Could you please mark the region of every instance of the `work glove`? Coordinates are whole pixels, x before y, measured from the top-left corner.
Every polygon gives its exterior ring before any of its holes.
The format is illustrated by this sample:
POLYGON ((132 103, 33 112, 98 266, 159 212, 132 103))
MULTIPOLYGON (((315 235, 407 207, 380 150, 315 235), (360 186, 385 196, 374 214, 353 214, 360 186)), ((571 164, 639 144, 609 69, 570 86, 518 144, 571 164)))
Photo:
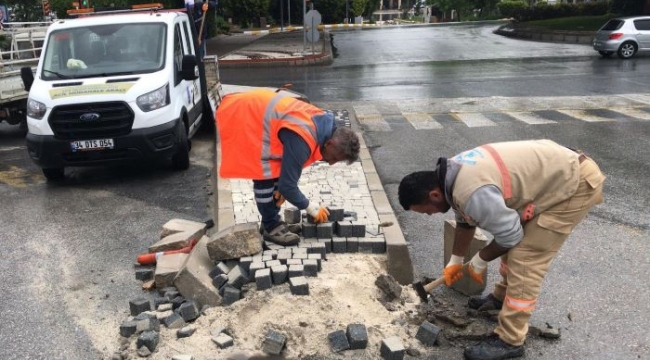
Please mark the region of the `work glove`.
POLYGON ((326 207, 320 207, 316 205, 312 205, 310 202, 310 204, 306 209, 307 214, 311 215, 314 220, 315 223, 323 223, 327 221, 328 221, 329 211, 326 207))
POLYGON ((485 273, 487 266, 488 262, 483 260, 477 252, 474 257, 470 261, 468 268, 468 272, 473 280, 482 286, 484 283, 483 278, 483 274, 485 273))
POLYGON ((277 191, 274 191, 273 197, 275 201, 275 205, 278 207, 282 207, 281 206, 286 200, 284 196, 279 193, 279 191, 275 190, 277 191))
POLYGON ((207 12, 209 8, 209 7, 208 3, 204 3, 202 6, 202 10, 203 12, 207 12))
POLYGON ((463 257, 452 254, 449 262, 446 266, 443 271, 446 286, 450 286, 457 281, 463 276, 462 270, 463 264, 463 257))

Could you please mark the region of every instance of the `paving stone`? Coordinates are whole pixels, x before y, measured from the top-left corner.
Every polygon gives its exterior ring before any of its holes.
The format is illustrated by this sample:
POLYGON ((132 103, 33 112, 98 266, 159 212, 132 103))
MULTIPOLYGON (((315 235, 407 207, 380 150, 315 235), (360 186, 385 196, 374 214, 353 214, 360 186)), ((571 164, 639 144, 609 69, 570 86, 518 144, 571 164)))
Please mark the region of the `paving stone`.
POLYGON ((150 301, 147 299, 141 298, 140 298, 129 301, 130 310, 131 316, 135 316, 145 311, 149 311, 152 310, 150 301))
POLYGON ((271 260, 275 260, 276 259, 278 254, 278 250, 264 250, 263 253, 263 259, 265 255, 266 256, 271 256, 271 260))
POLYGON ((346 251, 349 253, 357 253, 359 250, 359 238, 357 237, 350 237, 346 238, 346 251))
POLYGON ((318 274, 319 269, 318 262, 316 259, 307 259, 303 261, 304 275, 308 277, 316 277, 318 274))
POLYGON ((180 294, 181 293, 176 290, 171 290, 164 293, 164 297, 166 297, 169 301, 170 302, 175 298, 180 295, 180 294))
POLYGON ((164 312, 168 311, 173 310, 173 305, 170 303, 165 303, 159 305, 156 310, 159 312, 164 312))
POLYGON ((288 224, 296 224, 300 223, 302 219, 301 215, 301 211, 297 208, 293 207, 289 208, 284 209, 284 221, 288 224))
POLYGON ((168 316, 167 317, 162 319, 162 323, 168 328, 173 329, 178 329, 184 327, 186 324, 183 318, 180 314, 174 312, 168 316))
POLYGON ((135 276, 136 280, 145 281, 147 281, 153 279, 154 273, 154 269, 150 268, 141 268, 135 270, 135 276))
POLYGON ((316 260, 318 269, 318 271, 321 271, 322 269, 322 256, 319 252, 318 254, 309 254, 308 256, 308 260, 316 260))
POLYGON ((354 235, 354 228, 352 222, 348 221, 338 221, 335 226, 336 232, 335 231, 336 236, 344 238, 349 237, 353 237, 354 235))
POLYGON ((366 327, 364 324, 357 323, 353 324, 350 324, 347 326, 346 333, 347 338, 350 345, 350 349, 366 349, 368 342, 368 336, 366 327))
POLYGON ((286 253, 279 253, 275 261, 279 261, 282 264, 286 264, 287 260, 292 258, 292 253, 290 252, 286 253))
POLYGON ((323 242, 321 242, 313 243, 311 247, 308 251, 308 254, 320 254, 323 260, 326 256, 327 250, 324 241, 326 241, 329 239, 323 239, 323 242))
POLYGON ((222 274, 226 274, 226 275, 230 272, 232 268, 224 261, 219 261, 215 267, 209 272, 209 276, 212 278, 216 277, 218 275, 222 274))
POLYGON ((241 289, 243 285, 249 282, 249 274, 245 271, 243 267, 236 265, 228 274, 228 284, 238 289, 241 289))
POLYGON ((220 289, 228 280, 228 276, 225 274, 221 274, 216 276, 212 279, 212 282, 215 287, 215 288, 220 289))
POLYGON ((297 253, 294 253, 292 258, 295 259, 301 260, 302 261, 308 259, 308 256, 309 254, 305 252, 301 252, 297 253))
POLYGON ((139 357, 145 358, 150 356, 152 352, 145 346, 140 346, 142 347, 138 348, 136 353, 137 353, 139 357))
POLYGON ((264 340, 263 339, 262 349, 264 352, 272 355, 280 355, 284 348, 286 343, 286 336, 274 330, 270 329, 267 334, 264 340))
POLYGON ((210 258, 207 251, 206 244, 209 238, 204 235, 195 246, 190 254, 183 268, 178 274, 174 280, 174 284, 181 294, 183 294, 188 299, 196 301, 201 308, 205 305, 216 306, 222 302, 217 290, 212 284, 212 279, 209 275, 209 272, 212 268, 214 263, 210 258))
POLYGON ((229 288, 236 289, 230 285, 226 283, 217 291, 219 291, 219 295, 223 297, 226 289, 229 288))
POLYGON ((308 248, 302 247, 295 247, 293 248, 292 249, 292 255, 295 259, 296 255, 308 254, 308 248))
POLYGON ((179 308, 187 299, 184 297, 180 295, 170 301, 172 305, 173 310, 175 310, 179 308))
POLYGON ((346 333, 342 330, 338 330, 328 334, 328 338, 331 350, 337 353, 341 351, 350 349, 350 345, 346 336, 346 333))
POLYGON ((428 346, 432 346, 436 344, 438 336, 439 336, 441 329, 435 325, 425 320, 420 326, 417 332, 416 337, 421 343, 428 346))
POLYGON ((265 262, 265 266, 266 268, 270 268, 274 266, 282 265, 282 262, 279 260, 273 260, 265 262))
POLYGON ((317 235, 315 236, 319 239, 328 239, 333 237, 333 223, 329 222, 325 223, 317 224, 316 229, 317 235))
POLYGON ((193 355, 187 354, 177 354, 172 356, 172 360, 194 360, 194 359, 193 355))
POLYGON ((343 208, 334 207, 330 207, 328 208, 330 213, 328 217, 329 221, 333 221, 333 222, 337 221, 341 221, 343 220, 345 216, 345 212, 343 208))
POLYGON ((286 264, 287 266, 296 265, 302 265, 302 260, 300 259, 295 259, 291 258, 293 259, 288 259, 286 264))
POLYGON ((171 286, 178 273, 183 267, 190 254, 181 253, 179 254, 170 254, 161 256, 157 261, 155 272, 153 276, 156 288, 163 288, 171 286))
POLYGON ((290 265, 288 270, 288 274, 289 278, 297 277, 301 277, 305 275, 304 267, 301 263, 301 265, 290 265))
POLYGON ((369 254, 373 253, 373 244, 370 238, 358 238, 359 242, 359 246, 358 250, 360 254, 361 253, 369 254))
POLYGON ((346 253, 347 251, 347 242, 346 238, 342 237, 334 237, 332 240, 332 252, 335 253, 346 253))
POLYGON ((322 243, 325 248, 325 254, 333 252, 332 251, 332 239, 319 239, 319 243, 322 243))
POLYGON ((365 237, 366 233, 366 228, 365 224, 364 224, 354 221, 350 224, 352 224, 352 232, 351 237, 358 237, 360 238, 365 237))
POLYGON ((182 219, 171 219, 166 223, 162 226, 162 230, 160 234, 160 240, 172 234, 184 232, 188 232, 192 233, 192 238, 199 239, 204 235, 207 227, 206 223, 182 219))
POLYGON ((154 302, 154 306, 157 310, 161 305, 167 304, 170 304, 170 299, 166 297, 162 296, 160 297, 154 297, 153 302, 154 302))
POLYGON ((154 253, 174 250, 178 250, 190 246, 191 242, 196 242, 204 235, 203 231, 197 233, 193 232, 181 232, 169 235, 163 238, 149 247, 148 250, 149 253, 154 253))
POLYGON ((273 284, 278 285, 283 283, 287 281, 288 275, 288 267, 285 265, 278 265, 280 266, 275 266, 271 268, 273 284))
POLYGON ((179 308, 178 313, 182 316, 183 320, 187 322, 192 321, 199 317, 199 310, 195 302, 193 301, 185 301, 179 308))
POLYGON ((263 290, 268 289, 272 287, 271 270, 272 269, 267 268, 265 269, 261 269, 256 272, 255 279, 256 285, 258 290, 263 290))
POLYGON ((251 256, 247 256, 239 259, 239 264, 247 271, 249 271, 249 267, 250 265, 253 261, 253 257, 251 256))
POLYGON ((165 296, 165 292, 166 293, 169 291, 179 291, 173 286, 167 286, 169 287, 162 288, 158 288, 158 294, 161 296, 165 296))
POLYGON ((120 335, 127 338, 131 336, 136 333, 137 329, 137 324, 135 321, 131 321, 125 320, 127 321, 123 321, 120 325, 120 335))
POLYGON ((265 268, 265 264, 262 262, 254 262, 250 265, 248 274, 249 276, 249 281, 254 281, 256 271, 260 269, 264 269, 265 268))
POLYGON ((302 231, 301 235, 306 239, 311 238, 316 238, 317 236, 317 225, 312 223, 304 222, 302 224, 302 231))
POLYGON ((223 305, 230 305, 234 303, 239 300, 241 296, 241 292, 240 290, 233 287, 228 287, 224 290, 223 301, 223 305))
POLYGON ((307 280, 304 276, 299 276, 301 277, 291 277, 289 278, 290 286, 291 293, 294 295, 309 295, 309 288, 307 280))
POLYGON ((367 238, 368 242, 369 242, 372 249, 372 253, 381 254, 386 252, 386 243, 384 238, 382 237, 369 237, 371 238, 367 238))
POLYGON ((142 313, 134 317, 134 321, 136 322, 136 332, 151 331, 160 331, 160 322, 157 317, 153 314, 146 313, 142 313))
POLYGON ((178 330, 176 334, 177 336, 177 338, 184 338, 192 336, 195 332, 196 332, 197 328, 196 326, 189 325, 191 326, 186 326, 178 330))
POLYGON ((405 353, 405 348, 400 338, 396 336, 394 336, 382 340, 380 348, 380 354, 383 360, 400 360, 404 359, 405 353))
POLYGON ((266 263, 267 262, 274 260, 274 259, 272 255, 263 255, 262 258, 262 262, 266 263))
POLYGON ((145 331, 138 337, 136 345, 138 349, 144 346, 150 351, 153 352, 156 348, 159 342, 159 333, 155 331, 145 331))
POLYGON ((224 333, 220 333, 220 334, 211 338, 214 343, 221 349, 224 349, 230 347, 234 345, 233 338, 228 335, 224 333))

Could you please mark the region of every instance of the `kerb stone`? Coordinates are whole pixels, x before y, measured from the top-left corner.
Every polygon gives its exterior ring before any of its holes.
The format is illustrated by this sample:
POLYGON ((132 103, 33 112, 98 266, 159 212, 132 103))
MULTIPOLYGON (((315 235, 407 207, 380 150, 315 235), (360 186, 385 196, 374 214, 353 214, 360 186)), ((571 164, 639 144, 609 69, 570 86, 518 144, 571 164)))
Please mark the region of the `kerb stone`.
POLYGON ((190 254, 179 253, 179 254, 162 255, 157 261, 154 277, 156 288, 162 288, 172 286, 174 279, 178 273, 183 267, 190 254))
POLYGON ((160 240, 152 245, 148 249, 150 253, 160 252, 162 251, 177 250, 189 246, 191 241, 194 240, 198 241, 199 238, 195 237, 195 233, 187 232, 180 232, 178 233, 171 234, 160 240))
POLYGON ((192 237, 199 239, 205 234, 206 227, 207 227, 205 223, 192 221, 183 219, 172 219, 162 226, 162 230, 160 236, 160 240, 172 234, 183 232, 188 232, 193 233, 192 237))
POLYGON ((251 223, 237 224, 223 230, 212 236, 206 245, 210 259, 214 261, 233 259, 237 259, 242 257, 254 255, 263 251, 263 241, 262 236, 259 232, 259 228, 257 222, 249 222, 251 223))
POLYGON ((209 240, 208 236, 204 236, 193 249, 183 267, 174 280, 174 284, 180 293, 187 299, 196 301, 201 308, 205 305, 214 306, 218 306, 221 302, 221 297, 212 284, 212 280, 208 274, 214 265, 208 254, 206 245, 209 240))

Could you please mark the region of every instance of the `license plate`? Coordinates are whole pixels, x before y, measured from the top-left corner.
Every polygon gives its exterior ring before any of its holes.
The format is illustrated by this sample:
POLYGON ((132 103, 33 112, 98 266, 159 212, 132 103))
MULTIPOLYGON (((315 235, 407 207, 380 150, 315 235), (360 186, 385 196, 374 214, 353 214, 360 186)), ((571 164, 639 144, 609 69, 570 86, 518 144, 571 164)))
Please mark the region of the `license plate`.
POLYGON ((94 139, 96 140, 91 140, 71 141, 71 148, 73 152, 80 151, 100 150, 105 149, 114 149, 114 144, 113 139, 94 139))

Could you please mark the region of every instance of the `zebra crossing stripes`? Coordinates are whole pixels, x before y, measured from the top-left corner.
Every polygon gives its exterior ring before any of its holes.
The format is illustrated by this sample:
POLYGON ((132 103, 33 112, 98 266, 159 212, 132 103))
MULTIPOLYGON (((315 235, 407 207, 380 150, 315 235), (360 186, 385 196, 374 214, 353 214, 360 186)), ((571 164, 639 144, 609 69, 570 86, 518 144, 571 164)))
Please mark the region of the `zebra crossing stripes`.
POLYGON ((372 131, 390 131, 391 129, 390 125, 384 120, 382 115, 374 104, 359 104, 357 105, 353 105, 353 108, 356 114, 357 119, 367 130, 372 131))
POLYGON ((441 124, 434 120, 430 114, 422 113, 403 113, 403 115, 406 119, 414 128, 418 130, 423 129, 442 129, 443 127, 441 124))
POLYGON ((503 112, 511 117, 515 119, 523 122, 530 125, 551 124, 556 123, 556 121, 546 119, 537 114, 533 112, 503 112))
POLYGON ((555 110, 563 114, 588 122, 597 122, 614 121, 614 119, 610 118, 603 117, 596 114, 590 113, 584 110, 577 110, 559 109, 555 110))
POLYGON ((630 117, 636 118, 642 120, 650 120, 650 113, 634 108, 611 108, 610 110, 624 115, 630 117))
POLYGON ((484 115, 480 113, 458 113, 452 112, 451 115, 462 122, 469 127, 477 127, 496 126, 497 124, 493 121, 488 118, 484 115))

